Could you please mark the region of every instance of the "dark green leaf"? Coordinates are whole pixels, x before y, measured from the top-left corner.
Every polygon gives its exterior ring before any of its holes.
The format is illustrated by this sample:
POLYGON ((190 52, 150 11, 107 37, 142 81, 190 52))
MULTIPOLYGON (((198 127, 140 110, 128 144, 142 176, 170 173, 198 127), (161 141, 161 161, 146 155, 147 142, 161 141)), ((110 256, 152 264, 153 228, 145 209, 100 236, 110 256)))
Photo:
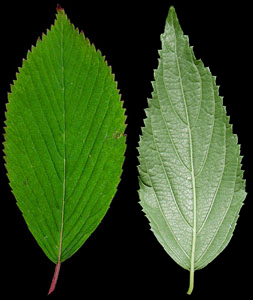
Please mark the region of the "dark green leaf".
POLYGON ((50 260, 56 264, 55 284, 58 275, 60 264, 74 254, 94 231, 104 216, 116 191, 121 175, 125 149, 125 118, 116 83, 109 67, 102 56, 69 21, 63 9, 58 8, 55 24, 28 54, 11 89, 7 106, 5 144, 6 166, 11 187, 28 226, 38 243, 50 260))

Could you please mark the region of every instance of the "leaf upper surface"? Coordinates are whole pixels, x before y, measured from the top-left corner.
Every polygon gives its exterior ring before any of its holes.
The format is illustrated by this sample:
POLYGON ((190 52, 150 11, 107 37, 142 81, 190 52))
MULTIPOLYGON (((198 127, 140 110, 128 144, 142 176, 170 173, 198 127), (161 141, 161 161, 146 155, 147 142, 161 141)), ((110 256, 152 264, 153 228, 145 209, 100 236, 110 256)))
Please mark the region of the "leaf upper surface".
POLYGON ((158 67, 154 74, 152 99, 148 100, 145 123, 139 143, 139 178, 140 186, 139 193, 141 204, 156 237, 170 256, 182 267, 192 271, 203 268, 210 262, 226 247, 233 233, 241 206, 246 195, 245 190, 245 183, 242 177, 240 148, 237 142, 237 136, 232 133, 232 129, 216 85, 215 79, 211 74, 209 69, 205 68, 201 60, 196 60, 192 49, 189 45, 188 37, 184 35, 178 21, 174 8, 171 7, 166 22, 165 31, 161 36, 162 48, 159 52, 160 57, 158 67))
POLYGON ((11 187, 29 228, 39 244, 49 258, 55 263, 64 261, 76 252, 98 225, 105 214, 116 191, 122 169, 125 147, 125 117, 116 83, 110 69, 102 56, 69 21, 64 11, 59 8, 55 23, 47 33, 28 54, 11 89, 6 115, 5 154, 6 166, 11 187))

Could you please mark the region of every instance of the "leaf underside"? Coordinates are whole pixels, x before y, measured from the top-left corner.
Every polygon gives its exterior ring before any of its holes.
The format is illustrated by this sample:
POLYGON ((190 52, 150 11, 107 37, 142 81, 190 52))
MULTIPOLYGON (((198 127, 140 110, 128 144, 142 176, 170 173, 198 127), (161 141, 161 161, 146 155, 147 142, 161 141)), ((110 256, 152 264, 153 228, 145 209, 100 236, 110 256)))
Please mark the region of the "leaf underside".
POLYGON ((189 45, 188 37, 184 35, 178 21, 174 8, 171 7, 166 21, 165 32, 161 36, 162 48, 159 52, 160 57, 158 68, 154 73, 154 77, 152 98, 148 102, 145 123, 139 143, 139 190, 140 202, 156 237, 167 252, 182 268, 193 271, 204 267, 209 263, 226 247, 233 233, 241 206, 246 195, 241 162, 240 149, 236 135, 232 133, 232 129, 216 85, 215 79, 211 74, 209 69, 205 68, 201 60, 196 60, 192 49, 189 45))
POLYGON ((114 195, 120 179, 125 149, 125 117, 116 83, 110 69, 102 56, 69 21, 63 9, 58 9, 55 23, 47 33, 28 54, 11 89, 7 106, 4 150, 7 170, 11 188, 30 230, 40 246, 51 261, 58 263, 64 261, 75 253, 95 229, 105 214, 114 195))

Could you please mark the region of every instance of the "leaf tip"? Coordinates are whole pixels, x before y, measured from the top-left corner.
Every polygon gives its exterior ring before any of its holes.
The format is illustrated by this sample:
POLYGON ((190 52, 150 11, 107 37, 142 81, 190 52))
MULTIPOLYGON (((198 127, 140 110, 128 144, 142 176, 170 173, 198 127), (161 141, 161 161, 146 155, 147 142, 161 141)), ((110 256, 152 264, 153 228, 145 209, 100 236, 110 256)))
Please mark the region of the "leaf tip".
POLYGON ((63 13, 64 9, 62 8, 60 4, 57 4, 57 8, 56 9, 58 13, 63 13))
POLYGON ((167 16, 168 19, 169 17, 172 18, 173 18, 175 15, 177 19, 177 16, 176 11, 174 6, 170 6, 168 14, 168 18, 167 16))
POLYGON ((181 31, 182 30, 180 25, 179 22, 176 11, 174 7, 175 6, 170 6, 168 14, 166 21, 169 25, 174 27, 181 31))
POLYGON ((169 9, 169 14, 171 14, 175 13, 175 9, 173 5, 171 5, 169 9))

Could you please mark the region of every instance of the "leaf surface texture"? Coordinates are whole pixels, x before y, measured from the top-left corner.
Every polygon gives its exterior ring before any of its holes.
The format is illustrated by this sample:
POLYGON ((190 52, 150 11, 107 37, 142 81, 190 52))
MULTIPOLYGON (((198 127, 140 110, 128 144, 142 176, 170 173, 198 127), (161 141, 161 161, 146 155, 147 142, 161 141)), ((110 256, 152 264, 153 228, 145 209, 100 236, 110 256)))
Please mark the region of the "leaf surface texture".
POLYGON ((11 89, 6 115, 5 154, 6 166, 11 187, 30 230, 39 244, 51 261, 58 263, 65 260, 75 253, 95 229, 105 214, 114 195, 121 175, 125 149, 125 117, 116 83, 109 67, 102 56, 76 28, 71 24, 63 10, 59 8, 54 25, 47 32, 27 56, 17 75, 17 79, 11 89))
POLYGON ((161 36, 162 48, 159 52, 160 57, 158 68, 154 73, 153 92, 146 111, 145 126, 142 130, 139 145, 139 177, 140 187, 139 192, 141 204, 156 237, 170 256, 182 267, 191 271, 192 281, 194 270, 201 269, 209 263, 226 247, 233 233, 241 206, 246 195, 241 164, 240 148, 238 144, 237 136, 233 132, 214 78, 211 74, 209 68, 205 68, 201 60, 197 60, 194 55, 193 50, 189 45, 188 37, 184 35, 178 21, 174 8, 171 7, 166 22, 165 31, 161 36))

